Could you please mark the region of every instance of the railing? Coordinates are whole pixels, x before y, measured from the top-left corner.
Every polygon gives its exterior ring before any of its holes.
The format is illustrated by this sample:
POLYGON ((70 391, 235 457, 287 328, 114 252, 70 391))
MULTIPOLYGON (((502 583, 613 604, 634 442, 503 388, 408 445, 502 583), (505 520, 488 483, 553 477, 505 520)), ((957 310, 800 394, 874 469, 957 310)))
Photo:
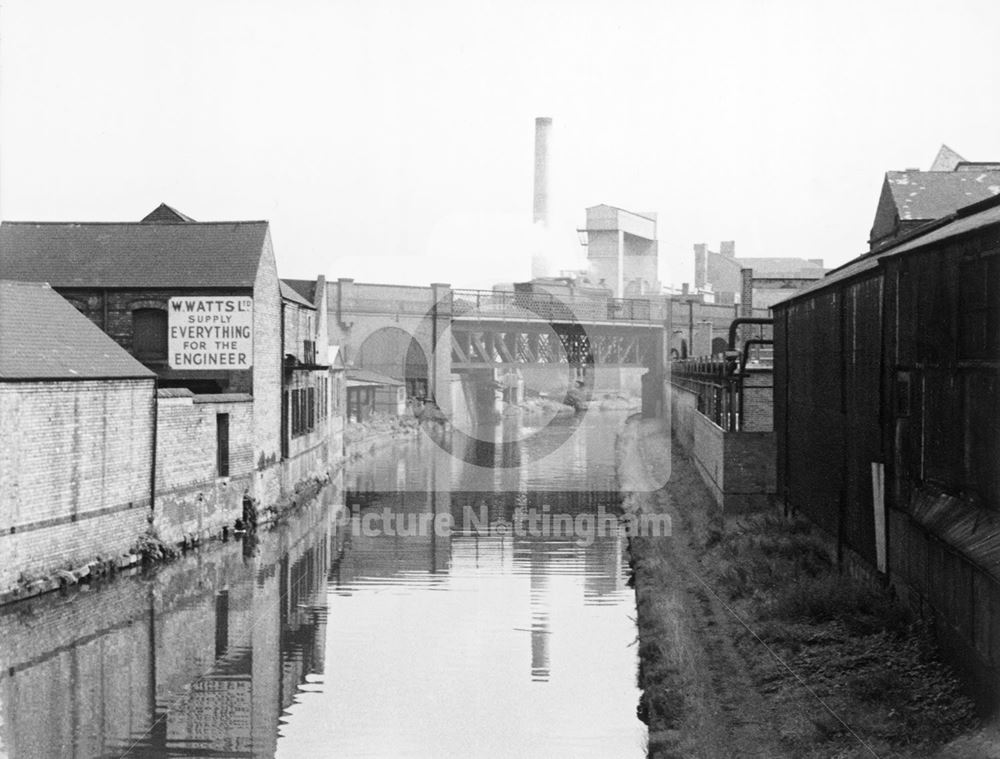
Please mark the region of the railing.
POLYGON ((554 321, 597 321, 659 323, 666 319, 666 308, 664 304, 643 299, 608 298, 576 296, 565 297, 543 292, 523 292, 453 289, 452 294, 452 314, 459 319, 465 315, 486 318, 503 318, 554 321))
POLYGON ((742 376, 736 371, 738 365, 733 360, 719 359, 689 359, 671 362, 671 382, 697 395, 697 410, 726 431, 738 431, 741 427, 742 376))

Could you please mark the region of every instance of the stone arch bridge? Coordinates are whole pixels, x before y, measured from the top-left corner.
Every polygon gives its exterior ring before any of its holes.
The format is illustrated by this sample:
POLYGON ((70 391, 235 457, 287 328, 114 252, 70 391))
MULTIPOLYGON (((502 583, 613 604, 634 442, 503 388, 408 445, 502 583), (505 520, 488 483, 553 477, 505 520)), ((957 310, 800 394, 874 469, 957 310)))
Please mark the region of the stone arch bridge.
POLYGON ((452 412, 453 385, 464 378, 491 376, 514 369, 538 376, 570 377, 600 383, 602 375, 622 370, 645 371, 647 384, 658 389, 644 405, 648 413, 659 413, 667 359, 669 329, 666 303, 650 300, 571 296, 544 291, 520 292, 455 289, 444 283, 426 287, 357 283, 347 278, 328 283, 329 325, 330 342, 340 344, 347 363, 406 381, 409 394, 431 396, 446 414, 452 412))

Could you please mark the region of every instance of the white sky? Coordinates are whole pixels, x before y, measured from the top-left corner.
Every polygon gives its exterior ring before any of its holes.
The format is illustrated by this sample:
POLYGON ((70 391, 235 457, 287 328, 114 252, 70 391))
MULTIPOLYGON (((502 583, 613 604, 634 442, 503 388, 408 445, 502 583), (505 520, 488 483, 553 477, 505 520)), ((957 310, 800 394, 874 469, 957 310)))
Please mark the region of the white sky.
POLYGON ((738 256, 798 255, 840 264, 864 251, 884 170, 928 166, 943 141, 970 160, 1000 160, 1000 3, 994 0, 933 2, 671 1, 596 2, 589 0, 387 2, 375 0, 138 2, 5 0, 0 5, 0 218, 15 220, 138 220, 162 200, 200 220, 269 218, 282 277, 349 276, 359 280, 480 286, 528 277, 535 116, 553 116, 557 154, 553 184, 561 228, 572 241, 586 206, 601 203, 658 213, 662 279, 675 284, 692 279, 692 243, 735 239, 738 256))

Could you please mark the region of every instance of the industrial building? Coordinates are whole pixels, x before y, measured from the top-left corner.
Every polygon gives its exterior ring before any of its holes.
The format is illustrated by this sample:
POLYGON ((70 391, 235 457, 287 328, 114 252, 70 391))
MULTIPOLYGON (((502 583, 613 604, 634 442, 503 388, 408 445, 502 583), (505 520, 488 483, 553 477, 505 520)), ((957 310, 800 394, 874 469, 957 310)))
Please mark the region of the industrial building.
POLYGON ((696 292, 706 294, 712 302, 722 305, 742 304, 765 309, 799 289, 822 277, 825 272, 822 259, 807 259, 796 257, 737 257, 735 251, 735 241, 721 241, 718 252, 710 250, 705 243, 694 244, 695 270, 694 284, 696 292), (749 290, 746 284, 748 277, 750 282, 749 290))
POLYGON ((869 238, 870 251, 875 251, 892 244, 907 234, 927 223, 944 217, 958 209, 1000 194, 1000 162, 972 162, 965 159, 946 145, 942 145, 928 172, 913 168, 885 173, 882 188, 869 238))
MULTIPOLYGON (((325 477, 331 465, 342 456, 342 427, 335 428, 330 410, 341 407, 329 369, 325 286, 316 289, 319 299, 310 300, 279 280, 267 221, 199 222, 163 204, 139 222, 85 223, 3 222, 0 226, 0 278, 22 282, 49 282, 51 298, 61 296, 98 327, 156 389, 152 402, 155 437, 146 457, 152 474, 138 475, 146 507, 141 530, 127 533, 133 542, 150 522, 153 534, 168 543, 217 534, 241 517, 245 495, 269 506, 279 503, 305 482, 325 477)), ((81 434, 129 437, 131 425, 93 429, 81 426, 81 434)), ((105 495, 92 495, 85 508, 117 508, 105 495)), ((109 450, 118 450, 116 439, 101 443, 109 450)), ((26 385, 21 403, 31 403, 26 385)), ((15 438, 29 434, 25 427, 15 438)))
POLYGON ((661 290, 658 271, 658 248, 655 213, 636 213, 605 204, 586 208, 586 226, 580 232, 587 249, 588 273, 591 283, 610 289, 612 297, 634 298, 659 294, 661 290))
POLYGON ((775 349, 774 388, 778 495, 789 508, 807 515, 830 536, 845 567, 887 580, 921 614, 934 620, 948 651, 988 689, 1000 682, 1000 428, 997 424, 1000 392, 1000 198, 991 198, 952 213, 842 267, 773 308, 775 349))

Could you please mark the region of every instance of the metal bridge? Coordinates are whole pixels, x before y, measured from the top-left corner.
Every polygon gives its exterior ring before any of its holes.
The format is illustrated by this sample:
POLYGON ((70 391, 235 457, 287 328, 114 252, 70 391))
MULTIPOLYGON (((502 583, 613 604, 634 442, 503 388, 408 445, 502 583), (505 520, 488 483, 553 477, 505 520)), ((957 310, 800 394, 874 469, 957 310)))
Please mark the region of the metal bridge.
POLYGON ((541 364, 602 365, 652 367, 662 359, 661 347, 667 312, 665 304, 650 300, 561 296, 543 292, 517 292, 456 289, 451 291, 450 316, 452 365, 455 369, 495 367, 502 365, 541 364))

